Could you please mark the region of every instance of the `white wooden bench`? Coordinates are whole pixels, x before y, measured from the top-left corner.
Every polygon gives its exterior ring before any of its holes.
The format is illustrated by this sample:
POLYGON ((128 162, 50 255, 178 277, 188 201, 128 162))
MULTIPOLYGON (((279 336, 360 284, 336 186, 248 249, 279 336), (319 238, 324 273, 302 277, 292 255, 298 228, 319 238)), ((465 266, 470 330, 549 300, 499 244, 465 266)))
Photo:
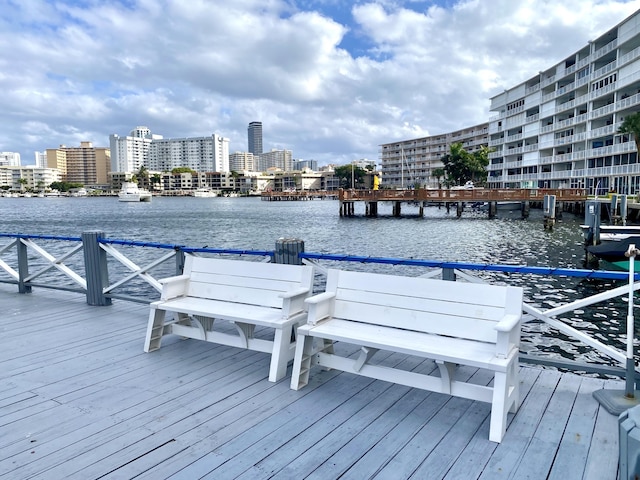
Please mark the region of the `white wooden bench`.
POLYGON ((290 387, 296 390, 308 384, 310 369, 317 365, 418 388, 491 403, 490 441, 500 442, 505 432, 508 411, 515 413, 519 407, 518 360, 523 293, 522 288, 446 281, 434 279, 346 271, 329 269, 325 292, 307 299, 309 307, 307 324, 298 328, 298 337, 290 387), (391 351, 433 359, 438 367, 439 376, 423 374, 370 363, 377 350, 391 351), (455 377, 457 364, 492 370, 494 375, 493 385, 489 386, 466 383, 455 377), (362 346, 357 357, 340 356, 334 353, 334 340, 362 346))
POLYGON ((314 267, 187 256, 182 275, 161 280, 162 286, 161 300, 150 304, 151 309, 144 348, 146 353, 160 348, 163 335, 170 333, 189 338, 269 353, 271 357, 269 381, 277 381, 285 376, 288 361, 293 358, 296 342, 291 340, 294 329, 306 319, 304 299, 311 294, 314 275, 314 267), (273 339, 254 337, 255 326, 274 328, 273 339), (215 320, 225 320, 233 323, 236 328, 214 329, 215 320), (174 319, 166 321, 166 312, 174 312, 174 319))

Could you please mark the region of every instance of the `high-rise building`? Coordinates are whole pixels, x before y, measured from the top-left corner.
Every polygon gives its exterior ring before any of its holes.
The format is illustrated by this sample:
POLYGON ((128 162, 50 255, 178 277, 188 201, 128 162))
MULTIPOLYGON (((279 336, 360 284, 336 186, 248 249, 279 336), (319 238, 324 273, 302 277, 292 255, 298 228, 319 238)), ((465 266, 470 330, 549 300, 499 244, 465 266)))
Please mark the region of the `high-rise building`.
POLYGON ((168 139, 154 139, 150 145, 146 165, 149 170, 167 172, 178 167, 187 167, 197 172, 229 172, 229 139, 216 134, 206 137, 199 137, 168 139))
POLYGON ((491 111, 495 113, 489 124, 490 145, 489 186, 496 188, 586 188, 589 194, 602 194, 614 189, 619 193, 634 194, 640 192, 640 167, 636 146, 631 135, 619 133, 619 128, 626 116, 640 111, 640 10, 556 64, 534 75, 520 84, 508 89, 491 99, 491 111))
POLYGON ((433 176, 433 170, 444 167, 441 158, 449 152, 449 147, 455 143, 461 143, 466 151, 473 152, 488 144, 488 124, 485 123, 452 132, 433 136, 395 142, 381 145, 381 162, 382 182, 384 186, 403 188, 419 186, 426 188, 438 188, 439 179, 433 176))
POLYGON ((255 172, 255 158, 253 154, 248 152, 236 152, 229 155, 230 171, 241 172, 246 171, 249 172, 255 172))
POLYGON ((271 170, 279 170, 287 172, 293 170, 293 165, 292 150, 281 150, 273 149, 269 152, 263 153, 257 156, 257 171, 264 172, 271 170))
POLYGON ((149 128, 144 126, 136 126, 127 137, 121 137, 116 134, 110 135, 111 167, 111 171, 116 172, 137 172, 143 166, 148 167, 148 158, 151 143, 153 139, 161 139, 162 136, 152 134, 149 128))
POLYGON ((15 152, 0 152, 0 166, 21 166, 21 157, 19 153, 15 152))
POLYGON ((249 123, 248 130, 248 151, 254 155, 263 154, 262 126, 262 122, 253 121, 249 123))
POLYGON ((103 186, 109 184, 109 173, 111 165, 110 154, 110 150, 105 147, 93 147, 92 142, 81 142, 80 147, 67 147, 63 145, 56 149, 46 149, 47 165, 48 168, 54 168, 60 170, 64 181, 72 183, 77 183, 89 186, 103 186))

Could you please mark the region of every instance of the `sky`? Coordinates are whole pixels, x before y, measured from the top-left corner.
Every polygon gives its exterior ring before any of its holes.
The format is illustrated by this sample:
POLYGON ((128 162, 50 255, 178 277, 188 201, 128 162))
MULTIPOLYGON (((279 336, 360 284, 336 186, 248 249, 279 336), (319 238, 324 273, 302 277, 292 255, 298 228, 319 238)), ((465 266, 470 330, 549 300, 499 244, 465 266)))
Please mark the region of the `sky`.
POLYGON ((358 159, 379 160, 380 144, 450 132, 489 121, 491 97, 528 79, 568 57, 639 9, 640 0, 186 0, 0 0, 0 151, 20 152, 23 166, 35 163, 34 152, 65 145, 72 147, 89 140, 96 147, 109 147, 109 134, 126 135, 138 125, 166 138, 201 137, 216 133, 230 139, 230 152, 247 151, 247 128, 250 121, 262 121, 264 150, 291 149, 294 158, 342 165, 358 159))

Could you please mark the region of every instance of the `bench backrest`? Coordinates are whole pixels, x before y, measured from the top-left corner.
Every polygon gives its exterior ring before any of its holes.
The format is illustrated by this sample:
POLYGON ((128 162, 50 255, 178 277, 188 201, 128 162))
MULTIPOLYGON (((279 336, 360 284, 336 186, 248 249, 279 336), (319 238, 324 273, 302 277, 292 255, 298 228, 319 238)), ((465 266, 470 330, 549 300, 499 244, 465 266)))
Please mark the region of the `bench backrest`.
POLYGON ((190 276, 188 291, 188 296, 255 305, 267 306, 279 308, 284 304, 280 294, 302 287, 307 288, 312 292, 313 278, 313 266, 307 266, 267 263, 248 261, 186 256, 183 274, 190 276))
POLYGON ((498 336, 493 326, 507 314, 521 315, 523 294, 520 287, 503 286, 457 282, 411 277, 330 269, 328 273, 326 291, 336 293, 333 317, 360 322, 386 326, 495 343, 498 336))

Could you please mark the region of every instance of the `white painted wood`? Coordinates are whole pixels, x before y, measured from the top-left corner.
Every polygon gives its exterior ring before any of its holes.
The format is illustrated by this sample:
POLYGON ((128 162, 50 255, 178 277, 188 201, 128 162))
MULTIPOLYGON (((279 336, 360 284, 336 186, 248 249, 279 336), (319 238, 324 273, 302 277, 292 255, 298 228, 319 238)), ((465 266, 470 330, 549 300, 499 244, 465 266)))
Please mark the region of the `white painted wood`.
POLYGON ((162 286, 161 300, 151 304, 148 324, 144 347, 145 352, 159 350, 164 334, 175 334, 183 337, 270 353, 269 381, 276 382, 285 376, 287 364, 294 357, 295 343, 292 339, 293 326, 302 323, 306 318, 304 299, 311 295, 313 283, 313 266, 283 265, 190 256, 185 259, 184 274, 159 281, 162 286), (224 320, 234 323, 237 327, 234 334, 214 330, 215 320, 224 320), (267 327, 274 330, 271 340, 254 338, 253 333, 256 326, 267 327), (172 312, 177 318, 167 322, 166 312, 172 312), (201 318, 210 319, 204 323, 201 318))
POLYGON ((516 412, 519 406, 518 363, 522 309, 522 288, 452 282, 417 277, 406 277, 329 269, 325 292, 306 300, 309 310, 308 323, 298 328, 299 341, 294 359, 291 388, 296 390, 308 383, 311 366, 316 365, 437 392, 492 403, 489 440, 500 443, 506 429, 508 412, 516 412), (434 359, 439 367, 439 377, 400 370, 372 364, 372 358, 379 349, 434 359), (488 369, 494 373, 494 384, 490 387, 468 384, 455 379, 455 364, 488 369), (349 343, 361 346, 361 354, 355 359, 341 357, 313 346, 312 338, 349 343))

